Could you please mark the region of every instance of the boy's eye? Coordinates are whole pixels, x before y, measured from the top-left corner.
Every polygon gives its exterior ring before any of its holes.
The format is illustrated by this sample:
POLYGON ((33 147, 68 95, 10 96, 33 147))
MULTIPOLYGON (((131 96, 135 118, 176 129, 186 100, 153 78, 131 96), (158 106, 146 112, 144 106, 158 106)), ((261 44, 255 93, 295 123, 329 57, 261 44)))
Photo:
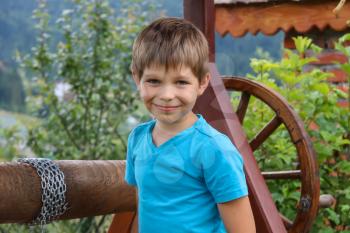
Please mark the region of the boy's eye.
POLYGON ((153 84, 158 84, 159 82, 159 80, 154 79, 151 79, 147 80, 148 83, 153 84))
POLYGON ((179 80, 178 82, 177 80, 177 84, 182 85, 186 85, 190 83, 188 82, 183 80, 179 80))

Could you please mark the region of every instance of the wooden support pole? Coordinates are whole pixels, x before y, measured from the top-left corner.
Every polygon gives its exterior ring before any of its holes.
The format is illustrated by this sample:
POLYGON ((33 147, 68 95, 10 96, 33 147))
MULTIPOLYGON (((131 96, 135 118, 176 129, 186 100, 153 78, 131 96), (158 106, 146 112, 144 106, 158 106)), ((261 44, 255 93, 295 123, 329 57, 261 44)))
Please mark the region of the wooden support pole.
POLYGON ((209 47, 209 62, 215 62, 215 26, 214 28, 215 20, 215 15, 214 0, 183 0, 184 8, 184 18, 190 21, 198 27, 203 32, 206 37, 208 41, 209 47))
POLYGON ((250 194, 249 196, 252 207, 257 228, 258 233, 282 233, 286 232, 284 225, 272 199, 271 195, 260 172, 252 151, 246 138, 244 132, 237 116, 233 111, 229 97, 215 65, 214 26, 215 21, 214 10, 214 4, 213 0, 184 0, 184 13, 185 19, 189 20, 202 30, 207 37, 210 47, 210 70, 212 78, 209 86, 203 95, 198 99, 194 110, 198 113, 201 113, 211 125, 228 136, 234 143, 243 156, 245 163, 246 176, 250 194))

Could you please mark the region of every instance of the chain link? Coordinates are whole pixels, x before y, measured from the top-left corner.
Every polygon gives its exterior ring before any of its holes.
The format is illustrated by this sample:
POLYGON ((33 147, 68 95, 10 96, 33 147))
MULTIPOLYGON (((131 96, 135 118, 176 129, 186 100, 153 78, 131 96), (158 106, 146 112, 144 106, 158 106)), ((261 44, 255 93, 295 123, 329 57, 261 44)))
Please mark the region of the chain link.
POLYGON ((66 201, 66 185, 64 179, 64 173, 59 169, 58 165, 49 159, 39 158, 22 158, 17 161, 21 163, 29 164, 35 168, 37 173, 41 179, 41 185, 42 193, 41 197, 42 201, 42 207, 39 215, 29 224, 34 225, 43 225, 47 224, 56 219, 61 215, 67 210, 68 203, 66 201))

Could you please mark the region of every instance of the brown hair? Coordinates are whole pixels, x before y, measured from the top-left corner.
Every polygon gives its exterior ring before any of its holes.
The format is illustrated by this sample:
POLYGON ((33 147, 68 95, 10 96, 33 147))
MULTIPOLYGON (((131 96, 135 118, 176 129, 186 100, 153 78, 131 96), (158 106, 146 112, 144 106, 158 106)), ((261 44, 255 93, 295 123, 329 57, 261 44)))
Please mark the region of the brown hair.
POLYGON ((164 65, 166 69, 173 68, 177 68, 182 65, 190 67, 193 73, 198 78, 199 82, 208 71, 207 65, 208 61, 208 44, 206 39, 202 32, 187 20, 176 18, 159 18, 143 29, 136 39, 133 46, 131 70, 137 75, 140 80, 142 76, 145 68, 155 65, 164 65))

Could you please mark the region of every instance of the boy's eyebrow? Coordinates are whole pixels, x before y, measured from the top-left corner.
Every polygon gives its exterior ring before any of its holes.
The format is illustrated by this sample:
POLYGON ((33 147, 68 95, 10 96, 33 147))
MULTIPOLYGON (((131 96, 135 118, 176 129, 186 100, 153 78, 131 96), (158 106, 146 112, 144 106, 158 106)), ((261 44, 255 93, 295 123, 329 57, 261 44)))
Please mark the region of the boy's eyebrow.
POLYGON ((183 79, 188 80, 189 78, 187 76, 183 75, 180 75, 176 76, 176 79, 183 79))
MULTIPOLYGON (((174 79, 178 80, 182 79, 183 80, 189 80, 189 78, 185 75, 178 75, 174 77, 176 78, 174 79)), ((159 76, 156 74, 152 74, 152 73, 150 74, 146 74, 145 73, 144 78, 157 78, 158 80, 159 76)))
POLYGON ((147 78, 160 78, 155 74, 145 74, 144 77, 147 78))

